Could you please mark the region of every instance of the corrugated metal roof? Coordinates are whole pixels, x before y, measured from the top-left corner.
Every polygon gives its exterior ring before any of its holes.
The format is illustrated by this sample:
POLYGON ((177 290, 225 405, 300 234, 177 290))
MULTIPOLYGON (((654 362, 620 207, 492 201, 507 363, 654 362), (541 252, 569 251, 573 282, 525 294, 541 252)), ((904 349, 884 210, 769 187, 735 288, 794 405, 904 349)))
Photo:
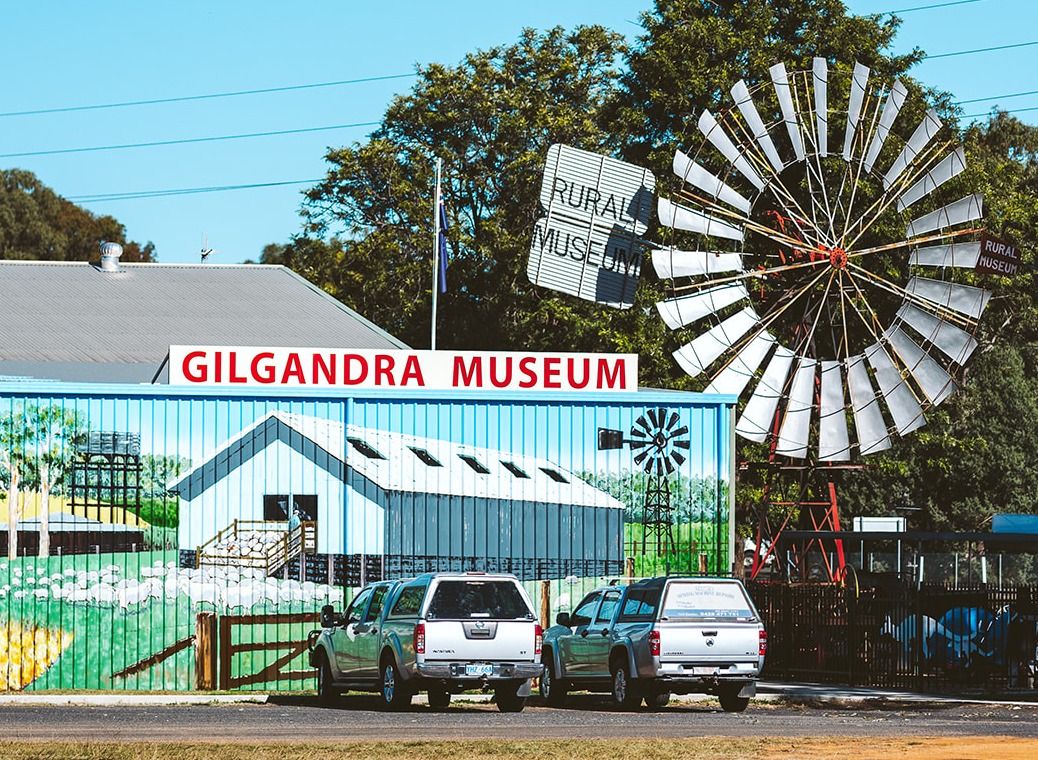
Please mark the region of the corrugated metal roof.
MULTIPOLYGON (((6 362, 20 374, 66 379, 57 368, 82 364, 139 365, 148 383, 168 352, 169 345, 243 345, 354 348, 407 348, 404 344, 285 267, 268 265, 172 264, 121 264, 119 272, 106 272, 89 263, 0 261, 0 372, 6 362), (47 374, 47 364, 54 364, 55 372, 47 374)), ((100 378, 86 376, 74 379, 95 380, 100 378)))

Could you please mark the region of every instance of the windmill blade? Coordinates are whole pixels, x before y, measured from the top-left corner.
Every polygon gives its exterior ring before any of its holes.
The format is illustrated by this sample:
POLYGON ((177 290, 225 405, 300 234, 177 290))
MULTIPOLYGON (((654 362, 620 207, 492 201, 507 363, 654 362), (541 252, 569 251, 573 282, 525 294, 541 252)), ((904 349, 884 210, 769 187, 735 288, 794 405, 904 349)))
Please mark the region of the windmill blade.
POLYGON ((865 349, 865 355, 873 369, 875 377, 898 434, 902 436, 926 424, 921 408, 901 374, 881 344, 876 343, 865 349))
POLYGON ((651 440, 652 434, 651 428, 644 415, 640 415, 635 422, 635 424, 632 428, 631 433, 632 436, 648 436, 651 440))
POLYGON ((936 406, 957 390, 957 386, 948 373, 898 326, 893 326, 884 332, 893 348, 930 402, 936 406))
POLYGON ((669 475, 673 473, 676 468, 671 460, 670 456, 666 456, 668 457, 664 457, 660 460, 666 469, 666 474, 669 475))
POLYGON ((897 179, 911 164, 919 154, 940 130, 943 125, 935 109, 930 109, 905 145, 902 151, 889 168, 883 179, 884 189, 889 189, 897 179))
POLYGON ((679 435, 681 431, 675 432, 674 429, 675 425, 677 424, 680 418, 679 414, 676 412, 672 412, 665 426, 665 429, 670 436, 679 435))
POLYGON ((672 163, 672 167, 674 174, 714 198, 730 205, 748 215, 751 207, 751 201, 693 160, 679 149, 675 153, 672 163))
POLYGON ((741 300, 748 299, 750 295, 742 283, 731 283, 702 291, 698 293, 657 302, 656 307, 664 321, 672 329, 678 329, 719 311, 741 300))
POLYGON ((806 458, 807 452, 817 365, 817 361, 801 357, 793 376, 786 407, 775 448, 777 454, 798 458, 806 458))
POLYGON ((870 73, 870 69, 856 61, 852 75, 848 109, 846 130, 843 151, 844 161, 851 162, 853 154, 853 144, 860 121, 860 116, 867 88, 870 73))
POLYGON ((707 393, 730 394, 738 396, 742 393, 749 381, 754 375, 768 353, 777 340, 768 332, 763 331, 753 336, 751 340, 744 345, 733 359, 703 390, 707 393))
POLYGON ((669 227, 716 237, 740 241, 744 240, 742 227, 737 227, 707 214, 681 206, 661 197, 658 201, 658 213, 661 223, 669 227))
POLYGON ((651 261, 657 276, 663 279, 669 279, 710 275, 728 272, 743 272, 742 254, 730 252, 688 251, 673 249, 658 249, 651 252, 651 261))
POLYGON ((977 340, 970 334, 954 325, 911 304, 905 303, 897 313, 897 317, 915 330, 927 341, 935 346, 950 359, 957 364, 964 365, 978 345, 977 340))
POLYGON ((871 172, 895 120, 908 95, 907 87, 898 79, 891 89, 883 108, 877 128, 869 147, 864 163, 864 167, 867 171, 871 172))
POLYGON ((704 110, 698 121, 698 128, 712 145, 714 145, 736 170, 746 178, 758 191, 763 190, 765 183, 746 158, 740 152, 709 110, 704 110))
POLYGON ((825 158, 828 154, 828 117, 827 94, 828 73, 826 60, 816 56, 813 60, 813 85, 818 144, 818 155, 825 158))
POLYGON ((959 146, 928 172, 898 199, 898 208, 901 213, 918 200, 927 195, 944 183, 961 173, 966 168, 964 146, 959 146))
POLYGON ((906 235, 910 238, 929 232, 982 218, 983 214, 983 194, 972 194, 914 220, 907 226, 906 235))
POLYGON ((670 455, 676 463, 679 466, 686 461, 686 457, 678 451, 672 451, 670 455))
POLYGON ((776 349, 757 386, 748 401, 736 426, 736 433, 747 439, 759 442, 765 442, 770 432, 771 426, 777 406, 783 394, 784 385, 794 358, 794 353, 780 344, 776 349))
POLYGON ((859 449, 863 456, 890 448, 891 443, 880 408, 879 400, 869 378, 864 355, 857 355, 846 359, 848 382, 859 449))
POLYGON ((764 123, 752 100, 749 89, 744 80, 740 80, 731 90, 731 95, 748 126, 754 139, 758 144, 764 153, 776 174, 780 174, 784 168, 784 164, 764 123))
POLYGON ((952 267, 971 269, 975 268, 979 259, 981 248, 981 242, 972 242, 970 243, 958 243, 920 248, 913 250, 909 259, 909 264, 915 266, 952 267))
POLYGON ((988 302, 990 295, 988 291, 976 287, 916 276, 910 279, 905 289, 910 294, 933 304, 938 307, 962 314, 974 320, 979 319, 988 302))
POLYGON ((759 321, 759 317, 751 307, 746 307, 677 350, 673 354, 679 365, 692 377, 697 376, 723 353, 728 350, 759 321))
POLYGON ((783 63, 779 63, 768 68, 780 107, 781 111, 797 161, 803 161, 805 157, 805 150, 799 121, 794 108, 788 76, 783 63))
POLYGON ((850 446, 846 415, 845 395, 840 362, 836 361, 822 361, 821 366, 821 378, 819 428, 819 441, 818 458, 823 461, 848 461, 850 457, 850 446))

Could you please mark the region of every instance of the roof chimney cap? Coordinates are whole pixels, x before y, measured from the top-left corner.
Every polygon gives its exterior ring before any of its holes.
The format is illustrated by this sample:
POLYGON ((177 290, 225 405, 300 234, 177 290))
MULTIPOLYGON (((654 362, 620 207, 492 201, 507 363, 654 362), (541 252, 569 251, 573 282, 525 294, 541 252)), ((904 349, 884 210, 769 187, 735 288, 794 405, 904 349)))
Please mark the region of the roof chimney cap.
POLYGON ((100 269, 104 271, 119 272, 119 259, 123 252, 123 248, 119 243, 102 241, 100 245, 101 259, 100 269))

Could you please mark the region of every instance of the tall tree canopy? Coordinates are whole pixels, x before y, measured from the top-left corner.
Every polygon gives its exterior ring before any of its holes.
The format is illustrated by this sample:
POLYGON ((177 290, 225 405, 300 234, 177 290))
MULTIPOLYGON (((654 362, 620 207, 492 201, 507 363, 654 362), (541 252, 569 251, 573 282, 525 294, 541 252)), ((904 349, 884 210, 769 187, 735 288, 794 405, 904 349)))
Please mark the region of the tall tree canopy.
POLYGON ((99 258, 98 247, 101 241, 117 242, 124 246, 123 261, 154 261, 154 247, 150 242, 143 246, 126 240, 125 227, 111 216, 97 216, 59 196, 30 172, 12 169, 0 171, 0 259, 15 260, 87 261, 99 258))

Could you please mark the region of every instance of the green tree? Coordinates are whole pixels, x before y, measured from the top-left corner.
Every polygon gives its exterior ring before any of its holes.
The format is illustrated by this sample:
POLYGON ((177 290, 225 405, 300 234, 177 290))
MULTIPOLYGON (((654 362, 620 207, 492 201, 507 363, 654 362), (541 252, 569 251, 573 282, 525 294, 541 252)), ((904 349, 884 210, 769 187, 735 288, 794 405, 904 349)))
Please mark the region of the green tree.
POLYGON ((0 171, 0 259, 17 260, 86 261, 99 258, 98 246, 101 241, 119 242, 124 248, 122 260, 132 262, 154 261, 154 246, 150 242, 142 246, 135 242, 126 240, 125 227, 111 216, 97 216, 61 197, 38 180, 31 172, 13 169, 0 171))
POLYGON ((8 557, 12 560, 17 557, 18 522, 22 513, 21 485, 27 457, 26 449, 28 430, 24 407, 20 404, 14 404, 10 409, 0 415, 0 476, 4 476, 7 507, 8 557))

